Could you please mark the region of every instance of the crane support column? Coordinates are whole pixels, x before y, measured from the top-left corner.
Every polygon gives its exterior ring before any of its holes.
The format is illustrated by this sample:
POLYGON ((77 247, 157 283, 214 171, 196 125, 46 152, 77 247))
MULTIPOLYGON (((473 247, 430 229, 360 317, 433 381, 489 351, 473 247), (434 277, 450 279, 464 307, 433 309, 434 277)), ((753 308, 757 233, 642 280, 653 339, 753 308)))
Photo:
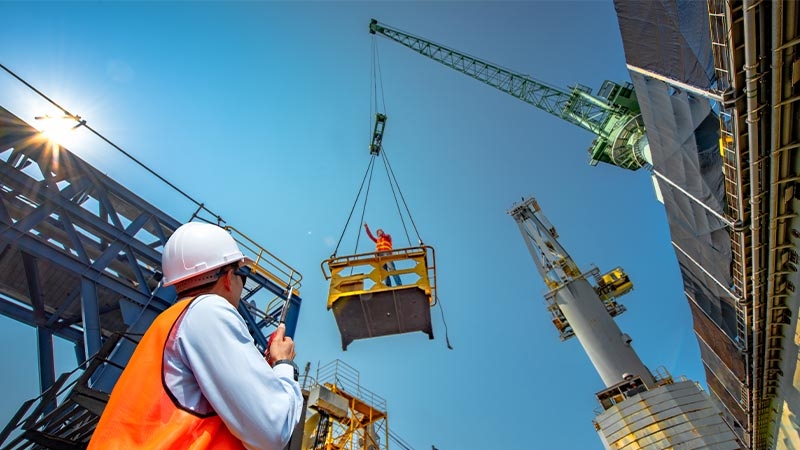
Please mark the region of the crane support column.
POLYGON ((541 275, 550 290, 545 296, 555 317, 554 322, 561 332, 568 327, 572 332, 566 337, 576 336, 607 387, 615 385, 630 377, 639 377, 647 387, 652 387, 656 381, 631 346, 631 338, 620 330, 611 315, 620 308, 610 308, 608 302, 603 302, 598 291, 607 295, 606 285, 595 288, 581 271, 557 239, 558 235, 555 229, 541 212, 535 198, 528 198, 508 212, 515 220, 541 275))
POLYGON ((649 372, 631 346, 631 338, 622 332, 604 306, 594 289, 585 278, 578 278, 562 285, 553 293, 556 303, 571 326, 577 338, 606 386, 607 388, 620 382, 628 375, 640 376, 645 384, 651 387, 653 379, 649 372))
POLYGON ((725 423, 717 408, 694 381, 684 380, 675 383, 665 370, 653 374, 645 367, 632 347, 630 338, 620 330, 612 318, 625 310, 612 299, 631 291, 632 285, 626 274, 619 267, 601 276, 596 268, 583 274, 558 241, 558 233, 541 212, 534 198, 530 198, 508 211, 514 218, 549 290, 545 295, 553 320, 563 339, 576 336, 607 387, 595 394, 603 410, 593 421, 595 428, 606 449, 620 449, 661 450, 667 448, 701 448, 711 450, 731 450, 743 448, 733 432, 725 423))

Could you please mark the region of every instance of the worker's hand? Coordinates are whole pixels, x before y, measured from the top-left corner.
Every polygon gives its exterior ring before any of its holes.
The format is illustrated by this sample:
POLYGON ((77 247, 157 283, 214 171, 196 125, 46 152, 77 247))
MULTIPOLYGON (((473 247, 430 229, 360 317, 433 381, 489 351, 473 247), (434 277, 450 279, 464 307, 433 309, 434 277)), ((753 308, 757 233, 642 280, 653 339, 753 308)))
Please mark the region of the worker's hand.
POLYGON ((368 229, 368 225, 365 221, 364 226, 367 230, 368 229))
POLYGON ((268 350, 265 352, 265 356, 270 366, 276 361, 284 359, 293 360, 296 355, 292 338, 285 335, 286 331, 285 324, 280 324, 275 332, 273 332, 268 341, 268 350))

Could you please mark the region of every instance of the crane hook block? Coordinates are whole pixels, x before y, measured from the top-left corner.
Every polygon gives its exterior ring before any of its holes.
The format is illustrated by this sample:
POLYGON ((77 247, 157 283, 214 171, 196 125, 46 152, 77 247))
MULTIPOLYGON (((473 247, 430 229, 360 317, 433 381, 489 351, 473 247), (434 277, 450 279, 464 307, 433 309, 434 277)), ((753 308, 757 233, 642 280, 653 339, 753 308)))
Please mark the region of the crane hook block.
POLYGON ((375 155, 379 155, 382 148, 382 140, 387 117, 383 114, 377 112, 376 119, 372 139, 370 146, 370 154, 375 155))

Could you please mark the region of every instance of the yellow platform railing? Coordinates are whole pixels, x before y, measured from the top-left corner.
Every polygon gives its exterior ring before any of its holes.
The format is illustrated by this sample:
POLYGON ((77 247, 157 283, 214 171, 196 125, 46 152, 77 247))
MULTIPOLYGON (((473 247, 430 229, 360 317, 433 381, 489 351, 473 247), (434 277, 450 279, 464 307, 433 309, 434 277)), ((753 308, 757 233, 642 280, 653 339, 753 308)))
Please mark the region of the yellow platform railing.
POLYGON ((326 280, 330 280, 330 285, 327 306, 329 310, 340 297, 418 287, 427 295, 430 306, 434 306, 436 302, 435 287, 436 283, 435 262, 435 252, 432 246, 424 246, 395 249, 390 252, 375 252, 336 257, 332 257, 322 262, 321 268, 326 280), (401 279, 402 284, 389 286, 385 281, 396 276, 401 279), (394 270, 390 269, 393 264, 394 270))

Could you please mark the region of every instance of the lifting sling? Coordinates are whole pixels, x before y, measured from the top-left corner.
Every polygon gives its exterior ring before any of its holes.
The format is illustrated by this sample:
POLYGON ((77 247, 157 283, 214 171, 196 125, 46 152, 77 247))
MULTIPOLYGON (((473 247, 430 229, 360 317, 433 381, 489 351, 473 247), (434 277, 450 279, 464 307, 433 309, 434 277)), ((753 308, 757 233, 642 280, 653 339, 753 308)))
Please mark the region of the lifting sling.
POLYGON ((323 262, 322 269, 325 276, 330 282, 327 308, 333 311, 341 334, 343 351, 353 340, 418 331, 423 331, 433 340, 430 310, 435 303, 435 274, 434 249, 430 246, 424 246, 393 249, 390 254, 366 253, 331 258, 323 262), (405 284, 397 286, 387 286, 385 280, 394 275, 402 275, 405 284), (394 262, 395 270, 385 270, 388 261, 394 262), (411 283, 405 281, 414 279, 411 283))
MULTIPOLYGON (((325 280, 330 280, 327 309, 332 310, 341 334, 343 351, 353 340, 420 331, 433 338, 430 309, 436 304, 435 283, 435 255, 433 247, 423 244, 417 233, 420 245, 344 256, 336 256, 341 238, 332 256, 320 264, 325 280)), ((375 159, 382 156, 393 191, 397 190, 403 199, 381 144, 387 116, 377 113, 370 148, 371 159, 349 217, 342 233, 343 237, 367 179, 367 193, 364 197, 365 208, 375 159)), ((395 202, 400 208, 395 195, 395 202)))

